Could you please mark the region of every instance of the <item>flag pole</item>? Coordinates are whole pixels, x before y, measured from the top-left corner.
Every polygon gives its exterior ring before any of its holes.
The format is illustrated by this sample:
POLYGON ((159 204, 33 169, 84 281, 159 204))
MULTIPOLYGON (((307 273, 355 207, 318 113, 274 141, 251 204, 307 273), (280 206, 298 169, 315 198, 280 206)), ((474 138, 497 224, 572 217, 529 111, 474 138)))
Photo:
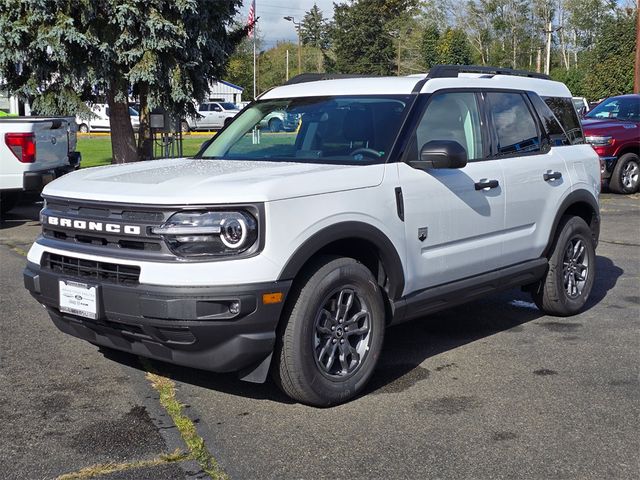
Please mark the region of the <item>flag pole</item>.
POLYGON ((253 16, 252 37, 253 35, 253 99, 256 99, 257 92, 256 59, 256 20, 257 18, 255 10, 255 0, 253 0, 253 7, 254 11, 253 16))

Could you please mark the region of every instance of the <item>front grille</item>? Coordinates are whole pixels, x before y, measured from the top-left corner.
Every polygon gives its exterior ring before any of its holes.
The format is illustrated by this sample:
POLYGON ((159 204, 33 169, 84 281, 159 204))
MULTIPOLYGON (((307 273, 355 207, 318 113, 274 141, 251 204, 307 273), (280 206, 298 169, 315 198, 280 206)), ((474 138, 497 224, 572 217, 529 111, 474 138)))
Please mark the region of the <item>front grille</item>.
POLYGON ((155 208, 143 205, 124 205, 47 198, 46 208, 41 212, 42 234, 44 238, 56 243, 73 244, 75 250, 87 253, 113 255, 118 257, 160 259, 172 260, 174 256, 161 236, 153 233, 152 229, 163 224, 176 210, 175 208, 155 208), (56 224, 52 224, 48 221, 49 217, 63 218, 73 221, 77 220, 89 224, 101 226, 99 230, 88 228, 82 229, 56 224), (139 228, 139 234, 134 235, 118 232, 102 230, 102 225, 131 225, 139 228))
POLYGON ((126 265, 81 259, 45 252, 42 258, 42 267, 61 274, 83 280, 90 280, 128 285, 134 285, 139 283, 140 267, 136 266, 126 265))

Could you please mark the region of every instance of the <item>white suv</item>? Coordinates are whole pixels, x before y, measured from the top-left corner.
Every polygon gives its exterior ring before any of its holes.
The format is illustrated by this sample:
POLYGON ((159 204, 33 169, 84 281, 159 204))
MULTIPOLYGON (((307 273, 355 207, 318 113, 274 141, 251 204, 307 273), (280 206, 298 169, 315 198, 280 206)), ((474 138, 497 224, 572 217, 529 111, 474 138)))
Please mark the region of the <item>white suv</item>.
POLYGON ((305 76, 267 92, 210 141, 194 159, 173 159, 88 169, 64 177, 46 186, 41 235, 29 252, 24 283, 62 331, 100 345, 151 358, 217 372, 237 371, 242 379, 263 383, 269 371, 284 391, 301 402, 321 406, 343 402, 360 392, 372 375, 381 352, 386 327, 474 299, 500 289, 521 286, 530 291, 537 305, 549 315, 572 315, 584 307, 595 278, 595 250, 599 233, 599 160, 592 148, 585 144, 569 91, 564 85, 535 74, 496 69, 441 66, 426 75, 409 77, 328 79, 305 76), (283 111, 300 117, 299 127, 293 132, 275 134, 257 127, 272 111, 283 111))

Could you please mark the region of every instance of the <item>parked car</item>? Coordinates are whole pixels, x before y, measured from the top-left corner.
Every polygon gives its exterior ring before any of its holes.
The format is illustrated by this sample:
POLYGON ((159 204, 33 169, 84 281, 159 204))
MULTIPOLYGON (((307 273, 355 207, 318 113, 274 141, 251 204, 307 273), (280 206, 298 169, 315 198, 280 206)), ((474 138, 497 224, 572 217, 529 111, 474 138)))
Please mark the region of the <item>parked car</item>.
POLYGON ((240 111, 237 105, 229 102, 204 102, 198 105, 198 116, 190 117, 182 121, 182 128, 183 132, 199 130, 205 130, 220 129, 227 125, 240 111))
POLYGON ((276 110, 263 118, 259 124, 262 129, 268 128, 272 132, 276 132, 285 131, 289 132, 293 131, 297 128, 299 121, 299 115, 288 113, 282 110, 276 110))
POLYGON ((80 163, 80 154, 75 151, 76 145, 75 125, 73 117, 26 117, 8 116, 0 119, 0 216, 15 207, 23 192, 40 192, 47 183, 79 167, 80 163))
POLYGON ((584 309, 594 282, 599 226, 599 156, 585 143, 568 87, 539 74, 487 67, 433 67, 427 76, 344 78, 316 82, 327 74, 309 75, 265 93, 191 159, 170 159, 75 172, 48 185, 43 193, 47 203, 41 214, 42 232, 28 253, 23 283, 61 331, 99 345, 154 359, 217 372, 236 372, 245 381, 264 382, 269 372, 289 397, 319 407, 345 402, 362 391, 374 372, 383 351, 385 328, 507 288, 523 286, 543 313, 566 317, 584 309), (282 110, 302 118, 295 134, 284 135, 255 128, 265 116, 282 110))
POLYGON ((583 117, 582 123, 587 142, 591 144, 601 160, 601 170, 603 185, 609 187, 613 192, 627 194, 638 192, 640 181, 640 94, 632 94, 607 98, 583 117))
MULTIPOLYGON (((90 107, 94 114, 94 118, 85 118, 81 116, 76 117, 76 122, 78 126, 78 131, 82 133, 87 133, 95 131, 110 131, 110 110, 107 104, 95 104, 90 107)), ((129 112, 133 129, 138 131, 139 125, 139 112, 130 106, 129 108, 129 112)))

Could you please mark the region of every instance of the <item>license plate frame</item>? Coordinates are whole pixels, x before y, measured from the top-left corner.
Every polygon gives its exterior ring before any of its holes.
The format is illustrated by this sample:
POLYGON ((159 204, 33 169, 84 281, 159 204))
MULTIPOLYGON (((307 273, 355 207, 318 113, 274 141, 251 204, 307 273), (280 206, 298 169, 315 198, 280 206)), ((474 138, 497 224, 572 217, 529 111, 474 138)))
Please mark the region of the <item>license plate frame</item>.
POLYGON ((61 312, 88 318, 94 320, 98 319, 99 291, 97 286, 73 280, 59 279, 59 308, 61 312))

